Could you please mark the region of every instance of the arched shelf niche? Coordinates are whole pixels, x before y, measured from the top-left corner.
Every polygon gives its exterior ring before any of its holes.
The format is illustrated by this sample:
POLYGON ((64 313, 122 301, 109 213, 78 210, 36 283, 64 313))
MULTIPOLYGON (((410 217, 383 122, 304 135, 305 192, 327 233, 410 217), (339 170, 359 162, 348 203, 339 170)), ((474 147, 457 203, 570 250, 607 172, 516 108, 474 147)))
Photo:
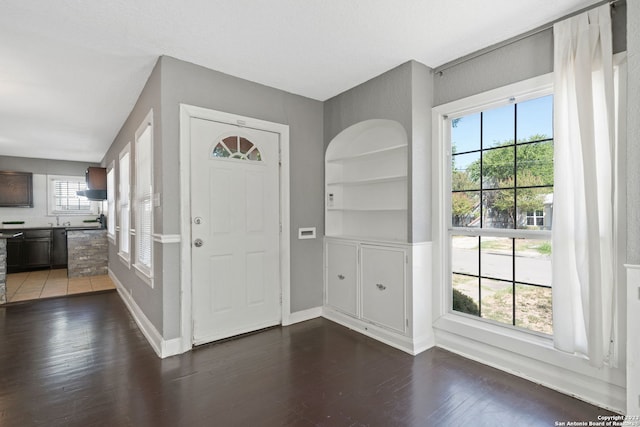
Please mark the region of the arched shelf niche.
POLYGON ((325 232, 327 236, 380 241, 407 242, 408 148, 407 133, 401 124, 391 120, 375 119, 357 123, 339 133, 330 143, 326 151, 325 160, 325 232))

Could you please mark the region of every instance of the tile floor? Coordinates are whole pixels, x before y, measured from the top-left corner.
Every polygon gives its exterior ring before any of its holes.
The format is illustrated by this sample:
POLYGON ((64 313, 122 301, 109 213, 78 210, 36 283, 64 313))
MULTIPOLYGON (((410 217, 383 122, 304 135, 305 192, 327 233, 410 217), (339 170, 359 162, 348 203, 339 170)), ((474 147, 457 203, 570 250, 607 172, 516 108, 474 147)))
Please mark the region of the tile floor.
POLYGON ((66 269, 56 269, 54 270, 42 270, 29 272, 13 273, 7 275, 7 302, 13 302, 53 297, 115 289, 115 285, 108 275, 68 278, 66 269))

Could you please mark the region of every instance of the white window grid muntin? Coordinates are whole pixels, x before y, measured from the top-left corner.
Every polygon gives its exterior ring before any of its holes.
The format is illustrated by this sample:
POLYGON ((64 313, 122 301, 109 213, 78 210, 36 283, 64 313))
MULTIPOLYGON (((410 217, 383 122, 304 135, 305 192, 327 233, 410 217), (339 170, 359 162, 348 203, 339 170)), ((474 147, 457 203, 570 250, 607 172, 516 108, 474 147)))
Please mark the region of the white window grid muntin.
MULTIPOLYGON (((448 294, 451 294, 453 288, 452 277, 452 240, 454 236, 520 238, 534 240, 551 240, 551 230, 507 229, 489 228, 454 227, 452 220, 452 159, 451 132, 452 120, 514 103, 518 103, 554 94, 550 74, 539 79, 548 81, 514 95, 503 93, 497 95, 492 99, 485 94, 481 94, 468 98, 466 105, 442 115, 441 141, 444 157, 443 177, 444 181, 444 205, 442 212, 445 217, 446 231, 444 235, 445 239, 443 243, 445 260, 444 278, 448 294), (478 99, 477 104, 473 105, 474 99, 478 99)), ((447 304, 446 311, 454 314, 473 318, 478 321, 491 323, 516 330, 524 333, 549 337, 545 334, 509 324, 475 316, 468 315, 453 310, 451 298, 446 298, 447 304)), ((497 93, 502 91, 498 88, 497 93)))

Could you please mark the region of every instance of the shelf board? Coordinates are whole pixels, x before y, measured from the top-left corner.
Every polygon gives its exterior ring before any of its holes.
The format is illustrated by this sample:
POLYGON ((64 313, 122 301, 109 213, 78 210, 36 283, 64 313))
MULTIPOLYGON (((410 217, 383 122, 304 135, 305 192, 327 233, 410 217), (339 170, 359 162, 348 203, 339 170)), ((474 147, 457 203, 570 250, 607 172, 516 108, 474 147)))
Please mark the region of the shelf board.
POLYGON ((403 149, 409 146, 406 144, 401 144, 380 149, 348 156, 340 157, 326 160, 327 163, 338 163, 346 161, 356 160, 365 157, 380 155, 394 151, 403 149))
POLYGON ((400 181, 407 181, 407 175, 397 175, 395 176, 390 176, 374 178, 365 179, 357 180, 350 180, 330 182, 327 183, 328 186, 339 185, 350 186, 365 185, 382 183, 400 181))

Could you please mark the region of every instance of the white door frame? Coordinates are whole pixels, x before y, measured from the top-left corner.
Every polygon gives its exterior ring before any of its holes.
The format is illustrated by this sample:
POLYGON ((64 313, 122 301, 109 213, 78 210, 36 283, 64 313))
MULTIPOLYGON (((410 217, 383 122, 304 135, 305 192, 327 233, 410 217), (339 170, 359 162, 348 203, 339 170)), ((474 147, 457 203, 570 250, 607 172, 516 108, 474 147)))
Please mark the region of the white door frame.
POLYGON ((191 350, 193 345, 192 283, 191 244, 191 163, 190 159, 191 147, 191 135, 189 123, 191 118, 197 118, 216 121, 239 127, 244 127, 273 132, 280 134, 280 156, 281 165, 279 173, 280 190, 280 221, 281 225, 280 242, 280 274, 282 325, 290 325, 290 186, 289 163, 289 126, 200 107, 180 103, 180 223, 181 247, 180 251, 181 311, 181 347, 182 353, 191 350))

